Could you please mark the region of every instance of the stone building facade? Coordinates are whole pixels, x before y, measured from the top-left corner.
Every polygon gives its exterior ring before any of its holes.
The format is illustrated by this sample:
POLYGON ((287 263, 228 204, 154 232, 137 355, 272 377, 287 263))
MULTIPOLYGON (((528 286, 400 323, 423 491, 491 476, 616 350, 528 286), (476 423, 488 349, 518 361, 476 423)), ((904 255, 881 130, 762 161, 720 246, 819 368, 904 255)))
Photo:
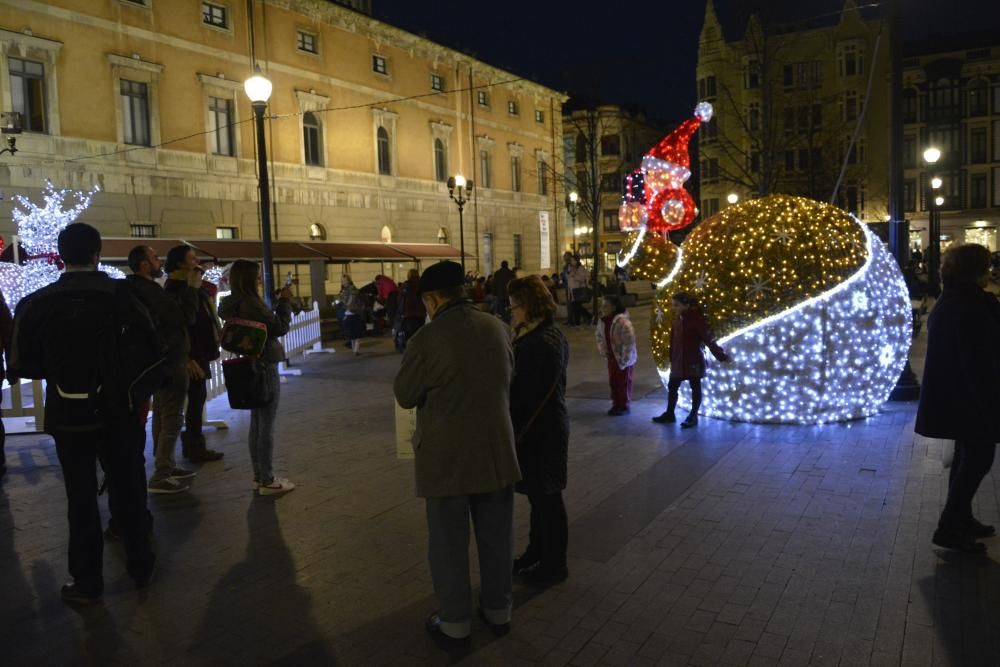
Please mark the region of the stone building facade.
MULTIPOLYGON (((254 49, 260 67, 273 84, 266 131, 276 215, 271 235, 281 240, 391 241, 459 244, 459 218, 444 181, 458 172, 475 181, 474 199, 465 209, 464 227, 469 269, 489 273, 505 258, 531 272, 552 267, 564 241, 557 234, 564 216, 562 184, 544 176, 562 139, 562 94, 327 0, 253 0, 254 49)), ((25 126, 16 155, 0 157, 0 234, 11 239, 10 194, 37 196, 46 178, 61 187, 102 189, 82 218, 109 236, 259 239, 258 197, 252 111, 242 83, 253 72, 247 3, 233 0, 0 0, 0 109, 22 111, 25 126)))

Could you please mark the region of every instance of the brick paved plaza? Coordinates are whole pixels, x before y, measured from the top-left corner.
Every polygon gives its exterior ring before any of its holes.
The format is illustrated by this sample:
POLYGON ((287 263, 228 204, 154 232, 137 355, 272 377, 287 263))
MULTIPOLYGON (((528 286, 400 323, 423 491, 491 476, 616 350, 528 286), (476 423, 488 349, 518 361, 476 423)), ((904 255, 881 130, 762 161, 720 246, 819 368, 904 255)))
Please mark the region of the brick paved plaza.
MULTIPOLYGON (((278 470, 299 485, 291 495, 255 499, 245 441, 249 415, 228 410, 224 398, 210 405, 210 417, 227 419, 231 429, 209 434, 209 445, 227 452, 224 462, 203 465, 190 494, 151 498, 159 560, 154 586, 140 594, 132 590, 119 544, 107 545, 105 604, 76 612, 59 601, 59 586, 67 579, 65 499, 53 443, 45 436, 8 437, 9 472, 0 489, 0 665, 54 664, 515 665, 985 665, 1000 662, 1000 543, 989 539, 990 556, 966 556, 933 548, 930 539, 946 490, 940 443, 915 440, 912 432, 915 404, 887 405, 882 414, 868 421, 821 427, 767 427, 705 420, 694 432, 649 423, 664 407, 645 343, 640 342, 640 366, 632 415, 611 420, 603 364, 594 351, 591 329, 573 329, 569 390, 572 431, 567 505, 570 518, 570 580, 543 593, 517 587, 512 633, 499 640, 478 623, 468 650, 444 652, 423 632, 423 618, 435 608, 426 563, 423 506, 413 495, 412 463, 396 459, 391 384, 399 359, 387 339, 365 341, 363 358, 343 354, 312 356, 284 386, 277 449, 278 470)), ((999 522, 997 478, 990 475, 978 497, 977 516, 987 523, 999 522)), ((527 502, 517 498, 517 549, 526 540, 527 502)))

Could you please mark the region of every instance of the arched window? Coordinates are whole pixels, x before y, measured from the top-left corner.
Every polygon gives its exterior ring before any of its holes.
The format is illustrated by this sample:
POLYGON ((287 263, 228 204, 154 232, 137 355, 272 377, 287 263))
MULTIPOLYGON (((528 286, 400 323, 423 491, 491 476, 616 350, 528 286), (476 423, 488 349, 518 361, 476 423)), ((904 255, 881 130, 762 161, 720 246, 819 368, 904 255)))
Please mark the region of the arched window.
POLYGON ((311 240, 326 240, 326 231, 323 225, 316 223, 311 223, 310 228, 309 235, 311 240))
POLYGON ((445 182, 447 179, 447 158, 444 145, 441 139, 434 139, 434 155, 435 179, 440 182, 445 182))
POLYGON ((384 127, 379 127, 377 131, 378 166, 379 174, 386 175, 392 175, 389 134, 384 127))
POLYGON ((392 230, 387 226, 383 226, 381 230, 380 236, 382 243, 392 243, 392 230))
POLYGON ((304 160, 307 165, 322 166, 322 151, 321 128, 318 120, 316 116, 313 112, 307 112, 303 114, 303 130, 304 160))

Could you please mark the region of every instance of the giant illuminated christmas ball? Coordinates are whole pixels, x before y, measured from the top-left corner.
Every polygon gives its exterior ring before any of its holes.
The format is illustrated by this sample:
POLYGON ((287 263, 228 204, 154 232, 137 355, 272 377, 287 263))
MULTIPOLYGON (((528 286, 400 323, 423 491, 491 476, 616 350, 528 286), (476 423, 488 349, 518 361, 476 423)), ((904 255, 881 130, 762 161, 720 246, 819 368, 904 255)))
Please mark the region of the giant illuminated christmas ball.
POLYGON ((701 414, 738 421, 811 424, 861 418, 878 412, 905 366, 911 339, 911 306, 901 272, 883 244, 866 225, 835 206, 800 197, 775 195, 731 206, 697 226, 679 247, 646 226, 633 233, 619 257, 619 265, 630 267, 633 277, 653 281, 657 287, 652 316, 652 351, 664 385, 670 373, 670 333, 673 322, 672 294, 687 292, 699 301, 716 338, 733 360, 728 363, 711 363, 706 370, 701 414))

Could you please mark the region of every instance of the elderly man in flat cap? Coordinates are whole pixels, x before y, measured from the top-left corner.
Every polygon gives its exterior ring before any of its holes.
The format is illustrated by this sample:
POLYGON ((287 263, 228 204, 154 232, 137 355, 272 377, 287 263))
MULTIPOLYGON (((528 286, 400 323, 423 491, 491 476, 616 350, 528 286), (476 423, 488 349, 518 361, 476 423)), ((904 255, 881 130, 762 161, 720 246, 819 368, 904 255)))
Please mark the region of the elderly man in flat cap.
POLYGON ((513 516, 513 484, 520 479, 509 407, 509 393, 513 372, 513 355, 509 328, 497 318, 478 310, 466 297, 462 267, 454 262, 442 262, 429 267, 419 279, 419 292, 431 320, 408 343, 393 389, 401 407, 417 409, 417 425, 413 440, 417 495, 425 498, 429 540, 429 558, 434 590, 441 608, 426 620, 427 631, 446 640, 464 640, 471 635, 473 608, 469 569, 470 516, 474 527, 480 566, 479 616, 496 635, 509 632, 512 600, 513 516))

